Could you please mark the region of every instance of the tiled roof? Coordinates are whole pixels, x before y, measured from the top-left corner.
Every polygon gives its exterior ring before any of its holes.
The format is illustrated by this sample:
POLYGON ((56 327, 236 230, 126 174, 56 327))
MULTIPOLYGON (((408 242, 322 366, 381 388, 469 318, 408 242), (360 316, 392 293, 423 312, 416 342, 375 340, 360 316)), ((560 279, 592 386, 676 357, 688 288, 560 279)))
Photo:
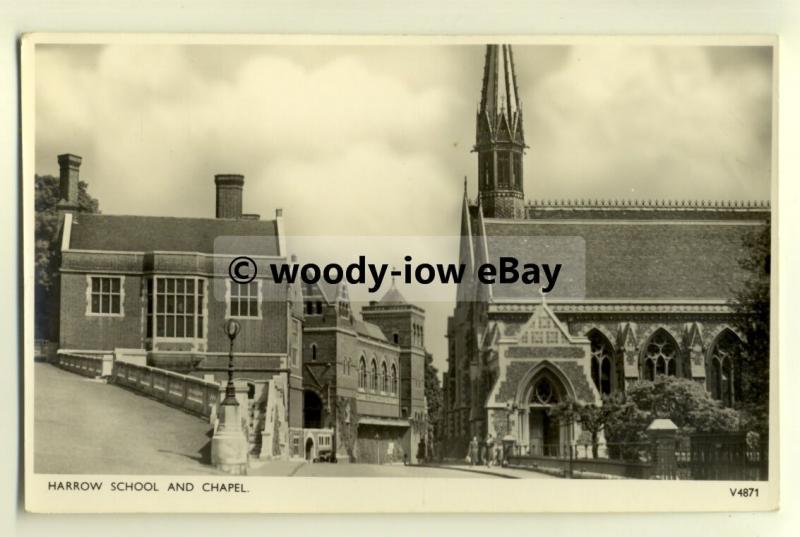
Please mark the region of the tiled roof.
POLYGON ((383 297, 379 300, 378 304, 383 305, 402 305, 407 304, 407 301, 397 288, 393 280, 391 287, 383 297))
POLYGON ((243 220, 110 215, 80 213, 76 216, 71 227, 70 249, 115 251, 136 251, 140 252, 167 251, 210 253, 245 253, 241 251, 225 252, 225 246, 235 244, 236 251, 245 243, 250 255, 275 255, 279 253, 276 220, 243 220), (215 252, 215 240, 220 237, 244 237, 239 241, 220 241, 215 252))
POLYGON ((354 318, 353 323, 353 327, 357 333, 382 341, 388 341, 381 329, 375 324, 360 320, 354 318))
MULTIPOLYGON (((751 222, 736 221, 714 222, 697 222, 673 219, 660 221, 595 221, 487 220, 485 225, 490 258, 513 253, 520 261, 536 263, 537 252, 525 247, 529 237, 581 237, 585 243, 585 299, 731 299, 735 285, 745 276, 738 263, 743 254, 743 239, 758 228, 751 222)), ((538 290, 521 283, 517 285, 493 285, 494 301, 528 299, 541 300, 538 290)))

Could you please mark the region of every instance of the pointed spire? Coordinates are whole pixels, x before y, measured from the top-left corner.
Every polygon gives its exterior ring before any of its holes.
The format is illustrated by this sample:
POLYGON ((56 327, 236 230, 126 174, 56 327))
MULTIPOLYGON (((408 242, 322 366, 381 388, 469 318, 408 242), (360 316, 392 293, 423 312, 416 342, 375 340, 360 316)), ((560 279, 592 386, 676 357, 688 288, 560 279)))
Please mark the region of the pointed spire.
POLYGON ((478 191, 489 218, 520 218, 524 216, 523 157, 526 148, 522 123, 522 114, 515 73, 512 50, 510 45, 487 45, 479 111, 476 120, 476 140, 474 151, 478 153, 478 191))
POLYGON ((522 126, 522 112, 519 98, 513 59, 513 54, 510 45, 487 45, 479 113, 479 119, 487 122, 485 131, 481 134, 481 125, 478 126, 478 144, 495 141, 500 137, 508 138, 512 141, 524 144, 524 136, 522 126), (482 134, 489 139, 481 140, 482 134))

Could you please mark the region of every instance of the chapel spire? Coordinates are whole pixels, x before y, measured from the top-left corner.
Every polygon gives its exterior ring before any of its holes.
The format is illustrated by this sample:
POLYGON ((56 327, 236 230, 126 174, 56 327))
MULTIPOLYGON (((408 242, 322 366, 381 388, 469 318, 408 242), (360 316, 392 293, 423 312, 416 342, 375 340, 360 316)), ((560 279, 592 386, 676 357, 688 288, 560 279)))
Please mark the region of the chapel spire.
POLYGON ((510 45, 487 45, 486 51, 480 107, 477 114, 476 143, 473 150, 479 154, 478 187, 485 215, 490 218, 524 218, 524 197, 522 157, 526 148, 524 137, 521 107, 515 73, 512 50, 510 45))

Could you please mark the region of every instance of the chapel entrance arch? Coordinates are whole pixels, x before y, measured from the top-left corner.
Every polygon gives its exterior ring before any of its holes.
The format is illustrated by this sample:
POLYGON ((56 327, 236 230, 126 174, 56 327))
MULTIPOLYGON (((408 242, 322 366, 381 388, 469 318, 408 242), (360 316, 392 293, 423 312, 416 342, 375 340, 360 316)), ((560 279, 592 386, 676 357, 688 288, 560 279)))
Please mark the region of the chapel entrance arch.
POLYGON ((548 368, 543 368, 531 377, 521 395, 518 405, 523 414, 520 446, 523 453, 541 456, 558 456, 564 452, 571 441, 572 424, 561 423, 551 412, 555 405, 570 398, 568 387, 559 374, 548 368))

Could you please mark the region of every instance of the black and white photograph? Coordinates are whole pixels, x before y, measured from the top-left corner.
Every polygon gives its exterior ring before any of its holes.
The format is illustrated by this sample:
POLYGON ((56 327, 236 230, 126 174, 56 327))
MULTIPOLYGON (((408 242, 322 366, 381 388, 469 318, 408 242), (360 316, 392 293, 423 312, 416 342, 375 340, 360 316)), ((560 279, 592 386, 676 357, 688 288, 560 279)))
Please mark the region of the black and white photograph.
MULTIPOLYGON (((389 510, 452 510, 457 499, 433 491, 478 489, 516 496, 510 510, 582 510, 590 507, 569 503, 570 492, 589 487, 617 510, 704 509, 690 494, 726 482, 707 509, 773 509, 777 504, 776 350, 774 336, 777 236, 771 224, 776 190, 776 41, 771 38, 267 38, 244 39, 31 34, 22 42, 26 309, 25 406, 27 501, 35 510, 70 512, 150 510, 120 501, 122 493, 178 511, 197 509, 199 492, 227 495, 222 510, 297 511, 281 501, 318 491, 402 489, 389 510), (639 486, 667 496, 658 508, 631 498, 639 486), (266 492, 276 480, 293 489, 281 500, 266 492), (404 503, 425 482, 428 500, 404 503), (522 490, 551 501, 528 507, 522 490)), ((354 510, 381 511, 368 501, 354 510)))

